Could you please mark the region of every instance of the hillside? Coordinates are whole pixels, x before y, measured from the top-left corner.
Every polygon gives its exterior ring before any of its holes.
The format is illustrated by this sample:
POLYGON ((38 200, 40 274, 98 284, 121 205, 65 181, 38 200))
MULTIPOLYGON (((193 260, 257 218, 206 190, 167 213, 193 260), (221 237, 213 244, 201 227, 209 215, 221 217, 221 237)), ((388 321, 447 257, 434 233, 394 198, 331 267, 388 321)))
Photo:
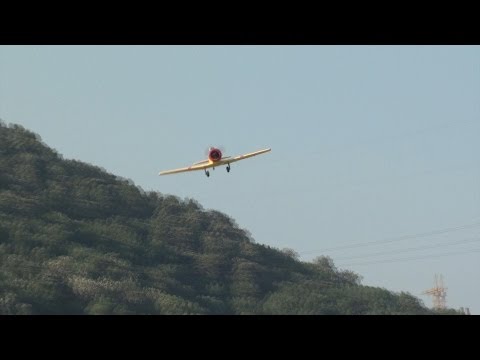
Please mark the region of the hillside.
POLYGON ((433 314, 418 299, 407 293, 394 293, 384 289, 360 285, 360 277, 349 271, 339 271, 328 257, 320 257, 311 263, 301 262, 289 253, 256 243, 226 215, 216 211, 206 211, 194 200, 181 200, 174 196, 151 192, 146 193, 129 181, 110 174, 100 168, 73 160, 67 160, 41 142, 40 137, 17 125, 0 125, 0 314, 433 314))

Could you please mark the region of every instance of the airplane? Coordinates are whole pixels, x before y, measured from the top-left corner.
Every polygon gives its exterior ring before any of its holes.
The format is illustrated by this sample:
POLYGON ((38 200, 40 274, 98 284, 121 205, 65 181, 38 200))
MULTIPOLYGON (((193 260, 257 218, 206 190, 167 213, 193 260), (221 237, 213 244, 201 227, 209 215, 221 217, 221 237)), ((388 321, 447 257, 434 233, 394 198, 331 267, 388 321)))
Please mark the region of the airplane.
POLYGON ((223 165, 227 165, 226 170, 230 173, 230 164, 234 162, 258 155, 271 151, 271 148, 266 149, 257 151, 250 153, 233 157, 229 156, 223 157, 220 149, 211 146, 208 150, 208 159, 195 163, 188 167, 181 168, 170 170, 160 172, 159 175, 163 175, 200 170, 204 170, 207 177, 210 177, 210 172, 206 169, 213 168, 223 165))

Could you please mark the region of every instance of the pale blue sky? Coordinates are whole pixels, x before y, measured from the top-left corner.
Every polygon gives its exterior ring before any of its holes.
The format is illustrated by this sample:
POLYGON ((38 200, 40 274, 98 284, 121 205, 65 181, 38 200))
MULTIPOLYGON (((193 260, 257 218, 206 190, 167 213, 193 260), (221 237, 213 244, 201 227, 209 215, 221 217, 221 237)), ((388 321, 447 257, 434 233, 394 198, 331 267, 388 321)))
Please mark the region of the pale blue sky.
POLYGON ((432 286, 435 272, 443 274, 448 291, 447 304, 452 307, 469 307, 472 313, 480 314, 480 251, 480 225, 424 236, 418 236, 363 246, 326 251, 322 250, 480 223, 480 46, 0 46, 0 116, 6 123, 17 123, 39 134, 46 143, 66 157, 85 161, 132 180, 144 189, 196 199, 206 208, 224 212, 249 231, 257 242, 280 248, 294 248, 306 262, 321 254, 329 254, 338 265, 362 274, 364 284, 413 293, 431 306, 431 299, 422 295, 422 291, 432 286), (188 165, 204 158, 204 149, 210 145, 222 145, 230 156, 271 146, 271 153, 233 164, 230 174, 218 167, 208 179, 200 172, 158 177, 159 171, 188 165))

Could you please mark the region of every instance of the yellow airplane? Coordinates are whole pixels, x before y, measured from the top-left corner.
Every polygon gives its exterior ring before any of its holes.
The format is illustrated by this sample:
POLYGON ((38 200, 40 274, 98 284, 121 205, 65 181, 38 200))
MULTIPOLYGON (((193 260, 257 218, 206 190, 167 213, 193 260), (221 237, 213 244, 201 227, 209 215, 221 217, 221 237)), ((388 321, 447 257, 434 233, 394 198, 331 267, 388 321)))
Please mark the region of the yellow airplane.
POLYGON ((222 153, 220 149, 214 147, 210 147, 208 151, 208 159, 195 163, 188 167, 181 168, 170 170, 160 172, 159 175, 164 175, 192 171, 200 170, 204 170, 207 177, 211 176, 207 168, 213 168, 213 170, 218 166, 227 165, 226 170, 230 173, 230 163, 231 163, 251 157, 265 153, 271 151, 271 148, 266 149, 234 157, 229 156, 225 157, 222 157, 222 153))

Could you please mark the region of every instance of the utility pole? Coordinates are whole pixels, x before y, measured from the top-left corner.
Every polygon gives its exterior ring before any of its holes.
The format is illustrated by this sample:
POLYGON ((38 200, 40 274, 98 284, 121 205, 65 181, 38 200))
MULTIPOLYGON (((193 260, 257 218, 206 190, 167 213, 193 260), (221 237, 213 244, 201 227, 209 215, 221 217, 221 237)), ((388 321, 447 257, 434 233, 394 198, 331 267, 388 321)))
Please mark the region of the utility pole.
POLYGON ((435 310, 439 310, 446 309, 446 292, 447 288, 444 287, 443 281, 443 277, 444 276, 435 274, 435 286, 432 288, 427 290, 422 293, 423 294, 429 295, 433 297, 433 307, 435 310))

